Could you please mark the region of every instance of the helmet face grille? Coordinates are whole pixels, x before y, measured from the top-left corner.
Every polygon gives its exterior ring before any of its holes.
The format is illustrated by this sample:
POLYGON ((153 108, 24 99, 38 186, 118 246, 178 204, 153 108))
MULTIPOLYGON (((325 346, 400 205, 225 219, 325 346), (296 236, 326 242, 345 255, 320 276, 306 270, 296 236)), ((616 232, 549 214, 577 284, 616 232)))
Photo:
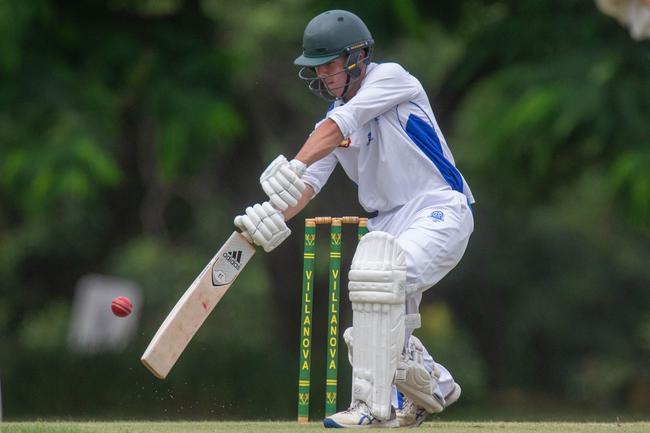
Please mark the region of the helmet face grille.
POLYGON ((346 84, 338 88, 330 89, 326 86, 322 79, 318 77, 315 67, 302 67, 298 74, 300 79, 304 81, 310 91, 317 96, 327 101, 332 101, 343 98, 347 92, 349 85, 361 79, 361 63, 367 65, 370 63, 372 55, 372 45, 363 45, 348 49, 349 54, 344 67, 342 70, 329 75, 325 78, 344 73, 346 74, 346 84), (360 53, 362 49, 367 49, 366 57, 359 63, 357 63, 360 53), (340 98, 330 91, 339 89, 342 88, 345 90, 340 98))
POLYGON ((304 67, 300 69, 298 74, 300 79, 305 83, 310 92, 319 97, 327 101, 333 101, 337 99, 337 97, 331 94, 322 80, 318 78, 314 69, 309 67, 304 67))

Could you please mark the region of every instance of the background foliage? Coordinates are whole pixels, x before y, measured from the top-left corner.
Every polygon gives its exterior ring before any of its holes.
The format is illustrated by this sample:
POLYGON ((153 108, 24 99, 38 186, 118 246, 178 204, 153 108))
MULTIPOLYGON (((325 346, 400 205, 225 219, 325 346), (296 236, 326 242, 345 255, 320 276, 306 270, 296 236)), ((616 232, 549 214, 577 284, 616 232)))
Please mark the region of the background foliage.
MULTIPOLYGON (((648 43, 635 43, 615 21, 599 13, 592 2, 576 0, 350 1, 89 0, 81 1, 0 1, 0 373, 6 417, 44 417, 293 418, 295 405, 302 225, 300 216, 290 223, 295 235, 270 255, 259 253, 208 321, 165 383, 152 378, 139 364, 139 354, 182 291, 232 230, 232 218, 247 205, 264 198, 256 177, 277 153, 293 156, 327 106, 304 89, 291 63, 300 51, 302 30, 311 17, 331 7, 353 10, 368 23, 376 42, 375 58, 400 62, 423 83, 459 165, 476 195, 476 229, 463 262, 441 284, 426 293, 422 308, 424 327, 417 333, 463 385, 465 403, 446 416, 467 416, 471 407, 527 408, 559 415, 561 406, 646 413, 650 407, 650 169, 650 100, 648 43), (133 278, 145 292, 142 328, 125 352, 83 357, 65 347, 76 280, 90 272, 133 278)), ((325 189, 302 215, 360 213, 353 188, 338 169, 325 189)), ((321 406, 323 361, 314 360, 314 410, 321 406)), ((342 407, 350 373, 342 352, 342 407)), ((316 321, 316 340, 324 340, 323 316, 316 321)), ((353 250, 347 242, 343 248, 348 261, 353 250)), ((350 324, 350 312, 344 309, 343 322, 350 324)))

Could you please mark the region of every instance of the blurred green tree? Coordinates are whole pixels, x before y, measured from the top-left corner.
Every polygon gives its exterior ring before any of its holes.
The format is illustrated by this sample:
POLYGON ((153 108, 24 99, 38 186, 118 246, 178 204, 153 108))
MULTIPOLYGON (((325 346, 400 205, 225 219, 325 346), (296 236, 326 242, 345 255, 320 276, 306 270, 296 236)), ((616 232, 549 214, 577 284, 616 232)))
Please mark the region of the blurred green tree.
MULTIPOLYGON (((599 13, 593 3, 578 0, 328 1, 110 0, 69 3, 50 0, 0 3, 0 348, 0 364, 8 416, 85 416, 240 417, 253 404, 261 417, 293 417, 296 337, 299 309, 301 237, 295 236, 269 255, 259 254, 200 334, 168 382, 157 383, 136 361, 159 322, 232 228, 232 216, 263 196, 256 177, 277 153, 294 154, 327 107, 305 90, 293 67, 306 21, 324 9, 347 8, 365 18, 376 40, 375 59, 399 61, 423 82, 459 166, 477 196, 475 233, 460 267, 424 296, 422 340, 456 373, 470 401, 486 403, 485 395, 527 395, 531 402, 542 394, 557 399, 647 410, 650 399, 649 354, 650 166, 650 102, 648 42, 635 43, 615 21, 599 13), (124 354, 80 358, 65 351, 65 335, 70 301, 77 278, 89 272, 113 273, 136 280, 146 292, 142 333, 124 354)), ((361 211, 347 180, 338 169, 306 214, 354 214, 361 211)), ((300 233, 299 219, 289 224, 300 233)))

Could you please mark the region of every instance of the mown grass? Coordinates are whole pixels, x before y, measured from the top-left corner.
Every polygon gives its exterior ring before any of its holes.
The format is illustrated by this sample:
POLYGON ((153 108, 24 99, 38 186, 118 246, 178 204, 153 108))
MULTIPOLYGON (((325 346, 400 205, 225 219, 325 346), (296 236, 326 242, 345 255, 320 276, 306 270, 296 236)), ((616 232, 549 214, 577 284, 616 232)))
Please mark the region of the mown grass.
MULTIPOLYGON (((321 423, 312 422, 306 425, 300 425, 294 422, 10 422, 0 424, 0 432, 5 433, 220 433, 301 432, 325 431, 321 423)), ((425 422, 417 431, 421 432, 450 433, 481 433, 485 432, 518 433, 573 432, 577 433, 596 432, 608 432, 645 433, 650 431, 650 422, 579 423, 573 422, 435 422, 425 422)))

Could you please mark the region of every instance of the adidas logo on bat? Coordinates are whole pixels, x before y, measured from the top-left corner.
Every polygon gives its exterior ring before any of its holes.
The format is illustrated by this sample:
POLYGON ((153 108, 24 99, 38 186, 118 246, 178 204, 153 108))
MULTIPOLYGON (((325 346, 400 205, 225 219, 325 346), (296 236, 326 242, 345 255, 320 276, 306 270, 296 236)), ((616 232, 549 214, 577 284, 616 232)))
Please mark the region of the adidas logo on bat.
POLYGON ((223 256, 235 269, 239 270, 241 266, 241 259, 242 253, 241 249, 236 251, 224 252, 223 256))

